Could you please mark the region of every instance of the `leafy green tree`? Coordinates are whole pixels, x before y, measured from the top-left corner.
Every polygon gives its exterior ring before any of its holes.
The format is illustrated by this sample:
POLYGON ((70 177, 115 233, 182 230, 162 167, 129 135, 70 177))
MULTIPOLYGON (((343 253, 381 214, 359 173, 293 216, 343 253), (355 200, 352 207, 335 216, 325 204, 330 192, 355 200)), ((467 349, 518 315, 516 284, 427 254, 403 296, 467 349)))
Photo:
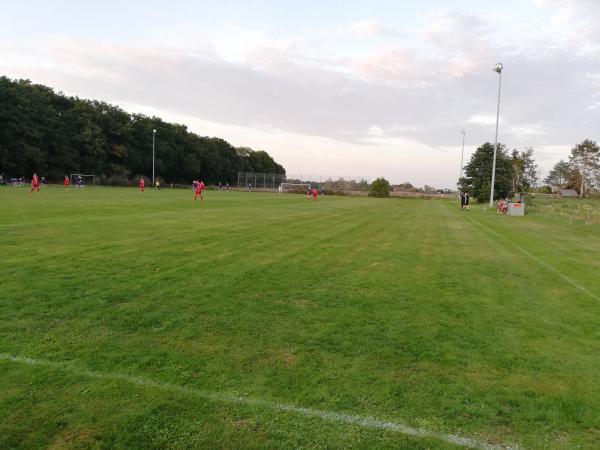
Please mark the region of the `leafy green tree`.
POLYGON ((47 171, 49 156, 60 157, 59 153, 63 143, 60 138, 59 114, 55 107, 57 102, 51 89, 38 85, 33 85, 28 80, 12 81, 5 77, 0 77, 0 172, 7 174, 17 174, 47 171))
POLYGON ((260 173, 270 173, 285 174, 285 169, 274 161, 272 157, 264 150, 255 151, 248 147, 239 147, 235 149, 241 161, 240 166, 242 171, 260 173))
POLYGON ((166 123, 159 118, 127 113, 116 106, 101 102, 68 97, 45 86, 34 84, 27 80, 13 80, 0 76, 0 172, 8 176, 28 176, 35 171, 52 180, 61 180, 64 175, 75 172, 86 172, 98 174, 104 182, 119 184, 131 183, 136 176, 143 175, 149 176, 152 172, 152 136, 155 129, 155 174, 166 182, 186 183, 199 176, 207 183, 234 183, 237 179, 237 171, 285 173, 285 169, 265 151, 254 151, 248 148, 239 152, 224 139, 203 137, 190 132, 185 125, 166 123))
POLYGON ((534 186, 537 180, 537 166, 533 158, 533 148, 529 148, 521 152, 517 150, 513 150, 511 157, 513 173, 512 182, 512 192, 527 192, 534 186))
POLYGON ((565 187, 569 179, 572 178, 572 172, 573 170, 568 162, 561 160, 555 164, 548 174, 548 175, 544 180, 544 182, 551 186, 561 189, 565 187))
POLYGON ((600 168, 600 148, 595 141, 586 139, 571 150, 570 161, 570 166, 579 170, 580 180, 579 186, 580 196, 584 195, 585 191, 589 189, 592 185, 593 181, 596 177, 600 168))
POLYGON ((394 186, 395 189, 399 191, 410 191, 414 190, 414 186, 409 182, 405 182, 394 186))
POLYGON ((369 196, 372 197, 379 197, 377 198, 389 197, 390 188, 390 184, 385 178, 381 177, 372 182, 369 191, 369 196))
POLYGON ((572 189, 578 191, 580 190, 582 182, 582 178, 581 174, 577 168, 571 168, 567 182, 565 186, 568 189, 572 189))
MULTIPOLYGON (((465 167, 465 176, 459 180, 459 187, 461 191, 467 192, 479 202, 483 202, 489 199, 491 183, 494 147, 492 143, 486 142, 475 151, 469 162, 465 167)), ((512 158, 508 155, 504 145, 498 144, 495 181, 494 197, 495 199, 507 197, 511 191, 513 180, 513 171, 512 158)))

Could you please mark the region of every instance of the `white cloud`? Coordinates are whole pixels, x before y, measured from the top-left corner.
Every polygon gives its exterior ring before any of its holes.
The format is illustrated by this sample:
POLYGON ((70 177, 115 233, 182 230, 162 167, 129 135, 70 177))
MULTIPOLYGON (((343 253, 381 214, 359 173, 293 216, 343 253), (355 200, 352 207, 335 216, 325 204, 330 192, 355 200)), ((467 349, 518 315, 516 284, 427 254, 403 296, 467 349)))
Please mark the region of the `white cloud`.
POLYGON ((495 125, 496 123, 496 116, 492 115, 487 115, 478 114, 471 116, 467 121, 467 123, 475 124, 476 125, 495 125))
POLYGON ((368 130, 366 134, 369 136, 378 137, 379 137, 383 136, 384 132, 382 128, 378 126, 374 125, 372 125, 368 130))
POLYGON ((373 36, 383 34, 385 31, 384 27, 378 21, 374 20, 363 20, 359 21, 353 22, 344 27, 340 31, 348 34, 362 37, 363 36, 373 36))
MULTIPOLYGON (((429 14, 415 33, 381 40, 391 32, 376 20, 357 21, 328 35, 292 34, 271 35, 266 31, 228 29, 229 36, 200 36, 193 45, 171 45, 111 44, 64 37, 26 44, 0 40, 0 72, 16 77, 27 77, 73 94, 154 109, 158 115, 197 121, 199 133, 222 133, 236 144, 267 148, 293 171, 308 169, 304 155, 315 153, 308 159, 329 173, 369 171, 371 177, 396 170, 400 175, 389 178, 452 186, 456 173, 447 170, 437 154, 451 155, 460 145, 459 130, 466 129, 469 149, 494 138, 497 77, 490 69, 498 60, 504 63, 500 140, 510 147, 559 148, 568 147, 585 138, 597 138, 600 115, 600 51, 593 53, 600 42, 595 26, 583 30, 575 25, 589 22, 596 7, 594 2, 577 1, 567 8, 564 2, 538 1, 539 6, 553 12, 556 20, 550 24, 531 18, 494 17, 447 9, 429 14), (357 53, 336 51, 339 42, 366 45, 357 53), (376 155, 388 162, 369 161, 376 155), (358 41, 354 36, 374 37, 358 41)), ((539 152, 541 158, 554 159, 550 151, 539 152)))
POLYGON ((514 134, 522 137, 533 136, 545 135, 546 133, 541 124, 523 124, 525 125, 516 126, 514 125, 510 126, 510 131, 514 134))

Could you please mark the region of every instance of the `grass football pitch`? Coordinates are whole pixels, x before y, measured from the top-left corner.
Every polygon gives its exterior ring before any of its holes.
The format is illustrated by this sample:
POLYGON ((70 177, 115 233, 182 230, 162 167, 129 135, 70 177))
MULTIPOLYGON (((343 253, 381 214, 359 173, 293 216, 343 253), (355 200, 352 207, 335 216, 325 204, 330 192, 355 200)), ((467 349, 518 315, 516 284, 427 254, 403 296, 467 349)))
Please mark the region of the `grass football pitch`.
POLYGON ((318 203, 299 195, 209 191, 203 205, 193 203, 191 190, 138 191, 132 188, 96 188, 67 192, 56 186, 31 195, 25 189, 2 187, 0 197, 0 448, 432 448, 598 448, 600 439, 600 228, 596 225, 570 225, 541 217, 509 218, 473 205, 470 212, 460 212, 457 201, 320 197, 318 203))

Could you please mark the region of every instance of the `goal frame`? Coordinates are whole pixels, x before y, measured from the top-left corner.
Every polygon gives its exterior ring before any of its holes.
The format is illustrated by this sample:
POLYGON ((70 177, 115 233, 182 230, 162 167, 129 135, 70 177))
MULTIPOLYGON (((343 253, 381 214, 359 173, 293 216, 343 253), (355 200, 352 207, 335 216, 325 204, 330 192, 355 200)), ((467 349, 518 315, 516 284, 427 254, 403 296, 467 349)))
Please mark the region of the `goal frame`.
POLYGON ((310 186, 310 184, 308 183, 288 183, 285 182, 281 183, 281 192, 284 193, 294 193, 300 191, 304 193, 306 193, 310 186), (286 187, 291 187, 292 189, 286 191, 286 187))
MULTIPOLYGON (((74 186, 75 178, 79 176, 83 178, 83 179, 92 177, 92 182, 91 187, 96 186, 97 175, 93 174, 87 174, 73 173, 71 174, 70 175, 70 184, 74 186)), ((86 184, 82 185, 86 187, 86 184)))

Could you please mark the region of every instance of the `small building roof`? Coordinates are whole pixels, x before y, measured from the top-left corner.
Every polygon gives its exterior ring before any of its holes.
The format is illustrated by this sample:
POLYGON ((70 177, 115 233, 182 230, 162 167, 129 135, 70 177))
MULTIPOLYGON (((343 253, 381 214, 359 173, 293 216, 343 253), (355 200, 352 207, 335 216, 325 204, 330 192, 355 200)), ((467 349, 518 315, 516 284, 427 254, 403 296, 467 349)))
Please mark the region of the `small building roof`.
POLYGON ((562 197, 576 197, 579 195, 577 191, 572 189, 560 189, 559 191, 559 195, 562 197))

